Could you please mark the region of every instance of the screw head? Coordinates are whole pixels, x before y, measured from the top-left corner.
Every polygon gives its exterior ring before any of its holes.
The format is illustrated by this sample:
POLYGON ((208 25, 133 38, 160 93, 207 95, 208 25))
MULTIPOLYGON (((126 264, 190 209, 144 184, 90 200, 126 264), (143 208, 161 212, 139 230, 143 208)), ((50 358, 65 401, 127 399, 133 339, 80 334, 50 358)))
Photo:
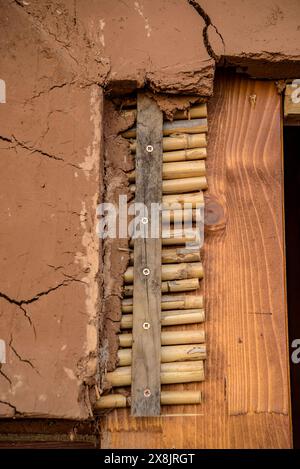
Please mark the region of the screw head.
POLYGON ((147 398, 151 396, 151 392, 150 389, 146 388, 144 391, 144 396, 147 398))
POLYGON ((148 268, 144 268, 143 271, 143 275, 148 276, 150 273, 150 269, 148 268))
POLYGON ((153 152, 153 146, 151 145, 147 145, 146 147, 146 151, 149 153, 153 152))
POLYGON ((143 328, 146 330, 150 329, 150 323, 146 322, 143 323, 143 328))
POLYGON ((147 224, 148 222, 148 218, 146 217, 142 217, 142 218, 141 220, 142 224, 147 224))

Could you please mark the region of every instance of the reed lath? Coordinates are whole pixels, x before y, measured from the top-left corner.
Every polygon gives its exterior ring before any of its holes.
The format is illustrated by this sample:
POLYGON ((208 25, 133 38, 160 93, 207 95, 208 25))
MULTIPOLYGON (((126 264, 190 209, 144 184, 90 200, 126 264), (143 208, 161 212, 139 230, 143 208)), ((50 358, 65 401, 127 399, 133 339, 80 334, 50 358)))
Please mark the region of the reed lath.
MULTIPOLYGON (((161 131, 161 193, 161 246, 161 294, 159 301, 161 330, 159 340, 155 342, 160 344, 160 384, 174 384, 173 390, 162 387, 158 399, 160 405, 181 405, 202 404, 201 382, 205 379, 204 366, 207 355, 203 325, 205 320, 204 299, 200 292, 201 282, 205 274, 200 256, 200 241, 194 229, 200 213, 204 208, 204 200, 203 193, 208 187, 206 176, 207 108, 206 104, 196 104, 186 110, 175 112, 172 122, 164 119, 161 131), (175 389, 179 383, 197 383, 197 389, 187 390, 175 389), (189 229, 183 232, 177 226, 188 223, 189 229), (184 212, 184 204, 189 204, 190 210, 184 212)), ((137 363, 133 358, 133 348, 138 338, 134 326, 135 316, 142 313, 143 306, 135 302, 135 242, 132 238, 129 243, 130 253, 130 261, 124 276, 124 285, 119 340, 118 363, 116 369, 106 374, 106 382, 110 391, 98 399, 95 406, 96 410, 130 407, 136 398, 129 389, 139 370, 133 370, 137 363)), ((132 153, 140 163, 139 146, 139 114, 141 107, 132 107, 131 103, 129 107, 124 106, 121 111, 125 117, 132 116, 136 117, 136 122, 132 128, 123 133, 132 153)), ((128 176, 130 188, 133 194, 139 193, 140 170, 137 166, 128 176)), ((144 399, 148 399, 147 393, 150 389, 144 391, 144 399)), ((155 125, 151 119, 149 125, 155 125)))

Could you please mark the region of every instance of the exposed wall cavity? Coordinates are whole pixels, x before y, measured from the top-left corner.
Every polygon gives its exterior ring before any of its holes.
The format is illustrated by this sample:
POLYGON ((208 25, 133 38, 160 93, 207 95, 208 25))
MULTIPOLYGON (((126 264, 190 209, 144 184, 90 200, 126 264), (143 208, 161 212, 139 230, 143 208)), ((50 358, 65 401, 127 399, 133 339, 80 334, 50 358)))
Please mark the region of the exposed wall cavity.
MULTIPOLYGON (((127 267, 129 261, 128 242, 128 238, 106 238, 103 242, 103 255, 102 259, 103 271, 103 302, 100 329, 101 327, 100 352, 100 367, 102 374, 115 368, 117 359, 119 323, 121 318, 121 304, 123 281, 123 275, 127 267)), ((103 180, 104 184, 104 190, 103 201, 112 203, 118 208, 119 198, 120 195, 127 195, 128 199, 132 197, 128 188, 128 181, 126 173, 134 168, 134 162, 129 150, 127 141, 119 134, 133 125, 134 119, 124 118, 111 101, 107 99, 104 105, 104 176, 103 180)))
MULTIPOLYGON (((103 274, 103 298, 100 328, 100 355, 101 391, 105 390, 105 372, 114 370, 118 364, 117 354, 119 346, 118 334, 120 330, 121 310, 121 302, 123 295, 123 277, 129 262, 129 236, 125 238, 106 238, 103 242, 102 258, 103 274)), ((103 176, 104 184, 102 201, 118 205, 120 196, 127 196, 128 201, 132 201, 132 194, 129 189, 128 177, 127 173, 134 169, 134 157, 130 152, 128 139, 123 138, 121 134, 135 123, 135 117, 133 113, 123 113, 124 108, 135 106, 136 97, 119 96, 105 99, 104 106, 104 172, 103 176)), ((153 93, 148 90, 143 90, 155 100, 167 119, 172 120, 174 113, 178 110, 187 110, 192 103, 203 102, 204 98, 197 96, 178 95, 174 96, 153 93)))

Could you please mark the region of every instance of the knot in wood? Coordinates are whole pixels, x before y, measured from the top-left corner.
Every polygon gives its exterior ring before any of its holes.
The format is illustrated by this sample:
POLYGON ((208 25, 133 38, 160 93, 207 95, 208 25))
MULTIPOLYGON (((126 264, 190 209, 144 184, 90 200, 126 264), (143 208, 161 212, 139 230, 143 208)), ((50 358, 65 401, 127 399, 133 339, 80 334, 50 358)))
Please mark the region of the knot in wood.
POLYGON ((210 231, 215 231, 225 229, 227 220, 226 210, 224 206, 216 196, 212 195, 207 195, 205 198, 205 213, 204 218, 205 226, 205 230, 210 231))

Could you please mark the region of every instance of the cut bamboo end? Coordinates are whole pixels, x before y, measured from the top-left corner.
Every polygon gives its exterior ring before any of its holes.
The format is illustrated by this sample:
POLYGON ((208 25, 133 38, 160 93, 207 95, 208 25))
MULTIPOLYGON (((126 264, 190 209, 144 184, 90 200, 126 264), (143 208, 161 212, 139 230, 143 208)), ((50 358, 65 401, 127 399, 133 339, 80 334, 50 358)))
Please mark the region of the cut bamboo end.
MULTIPOLYGON (((166 136, 182 134, 182 133, 189 134, 199 134, 208 132, 207 119, 205 118, 194 118, 196 119, 186 120, 187 119, 179 120, 179 119, 171 122, 165 121, 163 124, 163 135, 166 136)), ((136 127, 134 127, 122 133, 123 138, 136 138, 136 127)))
POLYGON ((178 150, 173 151, 163 152, 163 163, 172 162, 188 161, 205 159, 207 156, 207 151, 205 147, 201 148, 197 148, 178 150))
MULTIPOLYGON (((189 362, 161 363, 161 384, 171 384, 193 382, 199 382, 204 381, 204 368, 203 361, 193 361, 189 362)), ((127 386, 131 385, 131 366, 117 367, 113 372, 107 373, 106 378, 107 383, 112 387, 127 386)))
MULTIPOLYGON (((164 326, 185 325, 192 324, 199 324, 205 322, 205 313, 203 309, 188 309, 184 310, 174 310, 162 311, 161 321, 161 325, 164 326)), ((132 329, 133 323, 133 314, 124 314, 121 318, 120 328, 123 330, 128 329, 132 329)))
MULTIPOLYGON (((206 172, 205 161, 201 160, 196 161, 163 163, 162 176, 163 180, 171 180, 180 178, 187 178, 205 176, 206 172)), ((135 182, 135 170, 130 172, 128 178, 130 182, 135 182)))
MULTIPOLYGON (((185 149, 198 148, 202 148, 207 146, 207 141, 205 132, 200 134, 183 134, 175 135, 168 137, 163 137, 162 141, 163 145, 163 151, 169 151, 185 149)), ((136 141, 133 141, 130 145, 130 150, 134 153, 136 150, 136 141)))
MULTIPOLYGON (((203 309, 203 295, 163 295, 161 299, 161 310, 187 309, 203 309)), ((129 298, 122 299, 121 307, 123 313, 128 313, 133 311, 133 297, 129 298)))
MULTIPOLYGON (((205 330, 186 330, 184 331, 161 331, 161 345, 175 345, 190 344, 205 343, 205 330)), ((132 333, 124 333, 119 335, 119 341, 120 347, 127 348, 132 346, 132 333)))
MULTIPOLYGON (((161 278, 163 281, 166 280, 187 279, 192 278, 203 278, 203 266, 201 262, 192 262, 188 263, 184 263, 172 264, 163 264, 161 270, 161 278)), ((125 283, 130 284, 128 283, 133 283, 134 275, 134 268, 131 266, 127 268, 127 269, 124 275, 124 279, 125 283)))
MULTIPOLYGON (((196 191, 205 190, 208 188, 207 180, 205 176, 201 176, 199 177, 191 177, 180 179, 171 179, 162 181, 162 190, 163 194, 173 194, 184 193, 192 191, 196 191)), ((135 193, 136 188, 134 184, 129 186, 131 193, 135 193)))
MULTIPOLYGON (((190 291, 197 290, 199 287, 199 280, 198 278, 194 278, 192 279, 178 280, 168 281, 162 282, 162 287, 161 291, 164 293, 173 292, 177 292, 190 291)), ((133 286, 132 284, 130 285, 125 285, 124 288, 123 293, 124 291, 124 297, 132 297, 133 295, 133 286)))
MULTIPOLYGON (((177 345, 165 346, 161 347, 161 363, 167 363, 180 361, 195 360, 202 360, 206 359, 206 344, 186 344, 184 345, 177 345)), ((132 364, 132 348, 126 348, 118 350, 118 362, 119 366, 127 366, 132 364)))
MULTIPOLYGON (((202 395, 201 391, 165 391, 161 390, 161 405, 187 405, 202 404, 202 395)), ((129 407, 132 399, 121 394, 109 394, 105 396, 101 396, 96 402, 94 406, 95 411, 99 410, 129 407)))
MULTIPOLYGON (((168 248, 166 249, 162 249, 162 263, 167 264, 187 262, 187 263, 194 262, 200 262, 200 253, 199 249, 185 248, 168 248)), ((134 254, 132 251, 130 254, 130 264, 133 265, 134 259, 134 254)))

